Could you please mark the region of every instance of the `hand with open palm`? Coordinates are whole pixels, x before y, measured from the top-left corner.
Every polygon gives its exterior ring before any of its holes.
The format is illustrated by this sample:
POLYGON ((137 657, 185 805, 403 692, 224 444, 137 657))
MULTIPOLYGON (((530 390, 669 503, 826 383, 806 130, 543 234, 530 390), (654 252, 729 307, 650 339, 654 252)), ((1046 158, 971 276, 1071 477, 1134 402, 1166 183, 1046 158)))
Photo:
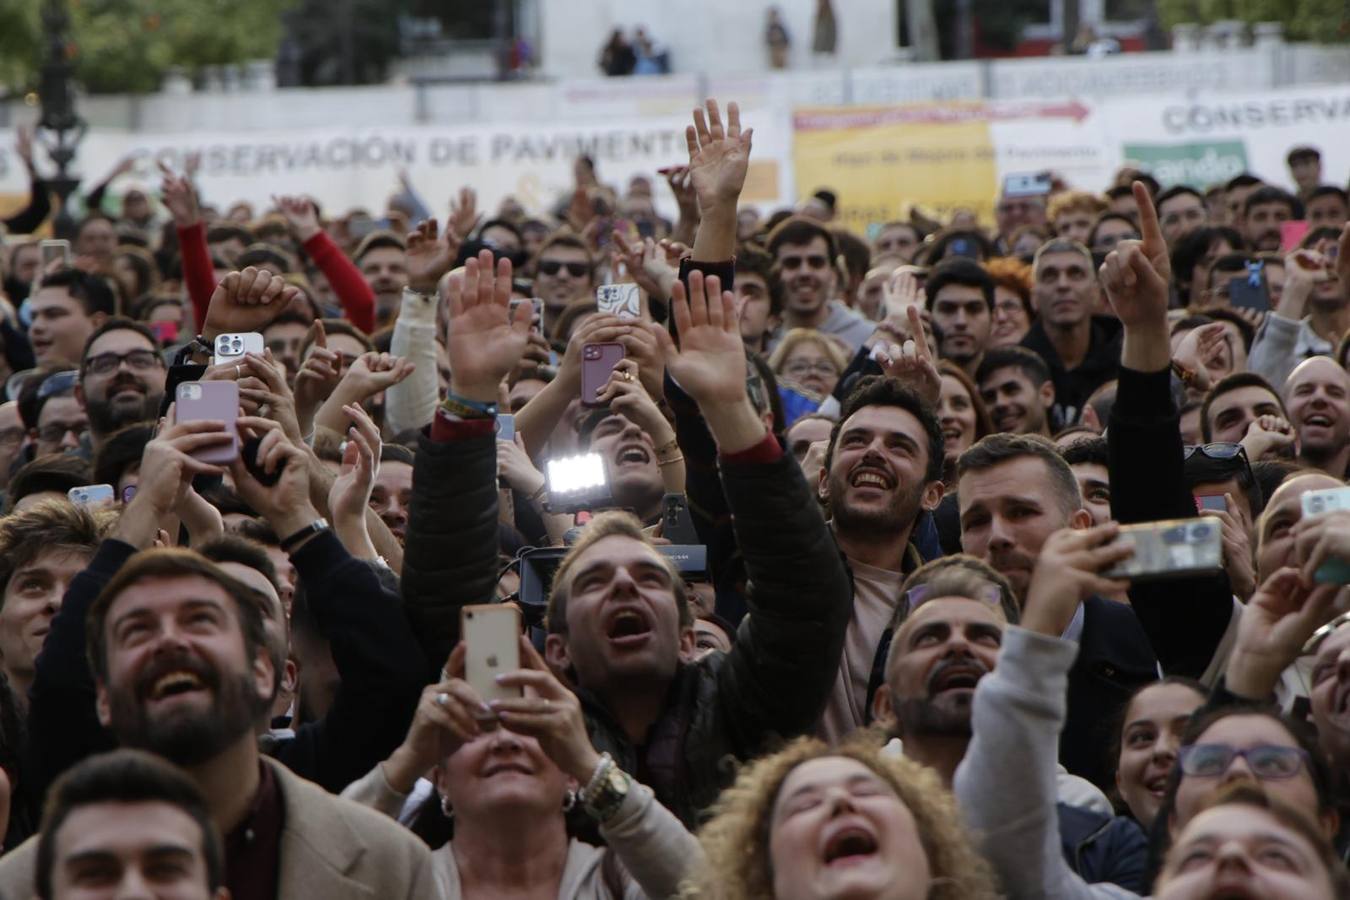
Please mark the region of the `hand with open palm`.
POLYGON ((451 371, 451 393, 478 402, 489 403, 498 400, 498 385, 520 361, 528 346, 532 307, 527 303, 520 304, 512 317, 509 307, 512 283, 512 266, 509 259, 498 259, 494 278, 492 251, 484 250, 475 258, 467 260, 462 274, 451 277, 448 287, 449 314, 446 342, 451 371))

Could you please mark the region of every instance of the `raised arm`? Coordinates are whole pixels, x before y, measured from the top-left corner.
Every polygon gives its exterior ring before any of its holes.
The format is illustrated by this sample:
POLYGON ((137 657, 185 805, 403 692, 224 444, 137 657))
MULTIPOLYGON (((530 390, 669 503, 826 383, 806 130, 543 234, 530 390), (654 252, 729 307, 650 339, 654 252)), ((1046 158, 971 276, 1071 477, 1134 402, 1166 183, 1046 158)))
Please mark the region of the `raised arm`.
POLYGON ((358 269, 324 231, 321 227, 315 206, 308 197, 273 197, 282 214, 288 221, 296 238, 300 241, 305 251, 323 273, 339 300, 345 315, 355 326, 367 333, 374 331, 376 323, 374 294, 358 269))
POLYGON ((464 272, 449 279, 447 345, 452 374, 449 396, 419 443, 414 466, 414 485, 403 567, 403 589, 406 612, 430 661, 446 660, 459 635, 459 609, 465 605, 491 599, 497 572, 497 497, 494 416, 487 410, 497 402, 499 384, 519 362, 527 346, 532 309, 524 303, 510 316, 511 265, 508 259, 499 260, 494 278, 492 252, 484 251, 479 258, 467 261, 464 272))
POLYGON ((171 213, 178 236, 184 283, 194 308, 194 321, 200 329, 207 320, 209 304, 217 284, 206 238, 206 226, 201 216, 195 188, 186 176, 178 175, 161 163, 160 167, 163 178, 161 188, 161 199, 171 213))
POLYGON ((670 375, 697 403, 719 450, 723 484, 751 586, 749 622, 742 625, 741 638, 720 669, 719 712, 738 756, 755 754, 770 733, 787 736, 807 731, 818 719, 834 679, 851 610, 851 588, 843 562, 799 468, 768 431, 746 393, 747 365, 731 292, 720 290, 720 280, 695 271, 689 277, 689 300, 682 285, 675 285, 671 307, 680 338, 679 347, 661 326, 651 326, 664 345, 670 375))
POLYGON ((16 130, 16 153, 23 162, 30 181, 30 194, 28 204, 20 211, 0 221, 10 233, 25 234, 37 231, 49 216, 52 208, 47 184, 41 177, 36 167, 33 156, 32 127, 19 126, 16 130))
MULTIPOLYGON (((1178 413, 1170 391, 1171 362, 1167 315, 1170 264, 1152 200, 1141 183, 1135 182, 1134 193, 1140 212, 1142 241, 1122 241, 1104 262, 1100 274, 1108 299, 1125 328, 1118 390, 1107 433, 1113 517, 1124 524, 1196 516, 1196 509, 1184 472, 1184 459, 1178 413)), ((1165 673, 1199 678, 1208 668, 1233 615, 1234 603, 1226 575, 1132 585, 1128 596, 1165 673)))
POLYGON ((409 283, 402 296, 399 315, 395 323, 390 348, 390 354, 408 359, 416 368, 408 378, 387 390, 385 397, 385 421, 389 434, 394 435, 408 429, 425 427, 432 420, 439 398, 439 383, 437 374, 436 321, 439 281, 452 266, 460 244, 458 236, 448 229, 442 234, 434 218, 420 223, 408 236, 406 258, 409 283))

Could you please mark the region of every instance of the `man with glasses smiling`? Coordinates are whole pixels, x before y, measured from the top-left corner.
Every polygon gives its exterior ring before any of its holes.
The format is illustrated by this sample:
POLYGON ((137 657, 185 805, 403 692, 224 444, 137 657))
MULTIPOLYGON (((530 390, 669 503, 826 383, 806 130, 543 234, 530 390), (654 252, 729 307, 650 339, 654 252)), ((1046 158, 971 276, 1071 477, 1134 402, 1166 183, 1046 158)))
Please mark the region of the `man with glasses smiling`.
POLYGON ((88 426, 86 415, 73 394, 78 377, 78 370, 66 370, 46 373, 29 379, 20 396, 20 410, 29 429, 29 437, 33 447, 32 459, 79 449, 82 437, 88 426))
POLYGON ((556 234, 544 243, 539 252, 536 268, 535 292, 544 302, 544 332, 550 334, 559 315, 571 303, 591 297, 595 290, 593 259, 584 241, 570 234, 556 234))
POLYGON ((86 344, 78 380, 74 387, 74 397, 87 414, 89 431, 87 439, 80 442, 83 447, 96 452, 112 433, 127 425, 155 420, 159 414, 165 390, 167 369, 157 349, 157 343, 152 333, 141 324, 125 318, 113 318, 99 327, 86 344))

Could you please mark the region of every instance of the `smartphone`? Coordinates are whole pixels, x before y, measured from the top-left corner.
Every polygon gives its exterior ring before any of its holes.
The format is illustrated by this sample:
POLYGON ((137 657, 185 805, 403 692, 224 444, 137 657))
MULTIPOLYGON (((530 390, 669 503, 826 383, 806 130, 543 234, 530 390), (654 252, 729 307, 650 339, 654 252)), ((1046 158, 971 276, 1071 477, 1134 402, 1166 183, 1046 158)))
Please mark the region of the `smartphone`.
POLYGON ((1270 300, 1268 287, 1263 270, 1253 275, 1234 277, 1229 283, 1229 292, 1230 302, 1233 307, 1267 312, 1270 308, 1270 300))
POLYGON ((461 636, 466 647, 465 662, 465 680, 485 701, 510 699, 522 696, 521 688, 506 688, 496 682, 497 675, 520 670, 519 638, 522 633, 521 614, 519 608, 512 604, 500 603, 496 604, 466 606, 461 609, 461 636))
POLYGON ((697 532, 694 527, 685 495, 681 493, 667 493, 662 500, 661 536, 675 545, 695 545, 700 543, 697 532))
POLYGON ((1020 198, 1042 196, 1049 195, 1052 186, 1050 173, 1046 172, 1038 173, 1012 173, 1004 177, 1002 192, 1003 198, 1020 198))
MULTIPOLYGON (((1302 510, 1304 518, 1313 518, 1337 511, 1350 510, 1350 487, 1340 487, 1306 492, 1301 497, 1302 510)), ((1314 580, 1319 583, 1350 584, 1350 561, 1332 558, 1326 561, 1314 574, 1314 580)))
POLYGON ((181 326, 179 322, 173 321, 156 321, 146 323, 147 327, 161 344, 166 346, 175 342, 178 338, 181 326))
POLYGON ((515 432, 514 414, 499 414, 496 418, 496 436, 499 441, 514 442, 515 432))
POLYGON ((55 260, 59 260, 61 268, 68 268, 71 264, 71 246, 69 241, 62 239, 45 239, 40 242, 41 264, 43 273, 47 271, 51 263, 55 260))
POLYGON ((603 315, 614 315, 621 318, 638 319, 641 315, 639 291, 638 285, 630 283, 603 285, 596 289, 596 297, 597 311, 603 315))
POLYGON ((1221 523, 1209 516, 1192 519, 1169 520, 1121 526, 1117 543, 1128 542, 1134 546, 1134 555, 1103 574, 1112 578, 1127 578, 1139 581, 1164 579, 1222 572, 1223 561, 1221 523))
POLYGON ((77 506, 89 508, 99 508, 112 505, 115 500, 115 490, 110 484, 96 484, 76 487, 69 489, 67 493, 68 499, 77 506))
POLYGON ((227 465, 235 460, 239 453, 238 437, 235 427, 239 405, 238 384, 234 381, 197 381, 178 384, 175 394, 175 423, 206 420, 223 421, 230 438, 229 442, 210 446, 191 455, 199 461, 217 465, 227 465))
POLYGON ((583 406, 593 408, 604 405, 595 399, 599 393, 607 384, 616 365, 625 358, 625 349, 621 344, 612 342, 606 343, 585 343, 582 348, 582 375, 581 402, 583 406))
POLYGON ((1214 510, 1227 511, 1228 507, 1224 495, 1218 494, 1213 494, 1207 495, 1200 494, 1194 495, 1197 511, 1208 510, 1214 510))
POLYGON ((228 333, 219 335, 215 338, 213 365, 218 365, 228 361, 240 359, 246 354, 250 353, 261 356, 264 352, 265 344, 262 334, 255 332, 248 333, 228 333))

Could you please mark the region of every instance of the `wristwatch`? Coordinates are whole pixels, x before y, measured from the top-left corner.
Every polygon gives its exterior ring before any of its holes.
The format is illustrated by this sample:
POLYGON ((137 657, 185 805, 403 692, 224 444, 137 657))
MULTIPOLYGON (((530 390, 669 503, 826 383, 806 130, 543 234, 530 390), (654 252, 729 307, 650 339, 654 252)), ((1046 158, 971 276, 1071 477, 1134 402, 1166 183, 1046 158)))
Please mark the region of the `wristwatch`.
POLYGON ((329 524, 326 519, 321 517, 293 533, 283 538, 279 542, 280 549, 288 554, 300 543, 306 539, 329 529, 329 524))
POLYGON ((608 752, 602 754, 594 774, 581 793, 581 799, 583 810, 596 821, 602 824, 613 818, 625 801, 631 785, 631 779, 614 761, 608 752))

